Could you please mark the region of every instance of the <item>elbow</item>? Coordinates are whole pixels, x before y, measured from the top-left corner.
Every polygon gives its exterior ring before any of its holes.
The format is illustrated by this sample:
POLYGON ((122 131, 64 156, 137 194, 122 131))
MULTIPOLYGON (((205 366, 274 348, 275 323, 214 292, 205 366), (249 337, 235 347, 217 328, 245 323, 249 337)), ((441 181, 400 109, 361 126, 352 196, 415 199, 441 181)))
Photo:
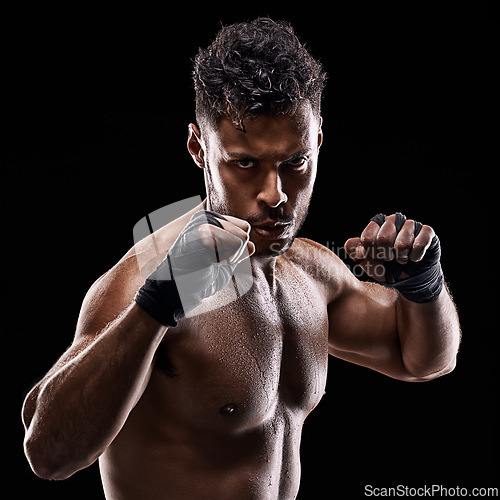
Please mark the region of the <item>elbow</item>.
POLYGON ((451 373, 455 369, 456 365, 456 357, 455 355, 448 364, 441 368, 430 370, 421 369, 417 369, 407 370, 408 376, 405 380, 412 382, 425 382, 430 381, 451 373))
POLYGON ((42 439, 35 437, 41 435, 34 420, 34 416, 36 409, 36 398, 38 390, 35 387, 25 400, 22 411, 22 419, 25 429, 25 436, 23 444, 25 456, 33 472, 40 478, 49 480, 64 479, 70 475, 63 477, 55 459, 56 454, 48 451, 50 447, 45 444, 42 439))
POLYGON ((47 480, 63 480, 68 478, 71 474, 67 475, 63 475, 56 469, 46 462, 37 460, 32 458, 33 457, 28 457, 28 461, 33 472, 37 476, 42 479, 47 480))
POLYGON ((77 463, 73 460, 64 458, 51 447, 43 446, 27 432, 24 442, 24 451, 28 462, 34 474, 43 479, 50 480, 63 480, 68 478, 78 471, 90 465, 93 461, 83 463, 77 463))
POLYGON ((72 474, 64 473, 56 457, 49 454, 40 448, 33 439, 27 436, 24 442, 24 452, 30 466, 35 475, 43 479, 50 480, 60 480, 65 479, 72 474))
POLYGON ((37 450, 29 439, 25 439, 24 446, 24 452, 27 460, 31 468, 35 475, 42 479, 51 480, 55 480, 61 478, 57 471, 57 468, 54 463, 37 450))

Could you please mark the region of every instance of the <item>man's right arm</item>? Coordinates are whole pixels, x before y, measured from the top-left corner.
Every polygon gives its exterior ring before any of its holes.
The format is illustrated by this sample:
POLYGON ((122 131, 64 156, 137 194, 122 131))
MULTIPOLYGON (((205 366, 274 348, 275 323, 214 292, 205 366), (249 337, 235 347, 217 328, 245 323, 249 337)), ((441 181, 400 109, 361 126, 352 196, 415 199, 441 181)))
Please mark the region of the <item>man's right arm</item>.
POLYGON ((28 394, 23 409, 23 420, 25 427, 25 453, 35 473, 44 478, 63 479, 94 462, 115 438, 148 384, 156 351, 168 328, 208 296, 225 286, 235 266, 254 252, 254 245, 249 240, 250 225, 246 222, 229 216, 222 218, 216 214, 196 212, 190 219, 188 214, 160 235, 160 248, 170 248, 168 255, 145 281, 138 269, 136 256, 141 252, 147 257, 153 255, 152 262, 165 257, 149 250, 157 245, 141 244, 142 248, 135 248, 91 287, 83 303, 73 344, 42 380, 28 394), (182 284, 179 297, 173 297, 179 279, 182 284), (166 273, 175 277, 175 285, 164 278, 166 273), (187 286, 185 277, 194 275, 196 279, 187 286), (210 261, 217 255, 217 262, 210 261))
POLYGON ((72 345, 49 372, 29 393, 23 407, 23 421, 26 429, 25 444, 25 453, 35 473, 41 477, 49 479, 63 479, 93 463, 117 435, 129 414, 142 394, 149 379, 156 350, 167 330, 133 302, 133 291, 117 290, 119 278, 126 279, 123 273, 130 274, 124 269, 130 262, 124 261, 114 268, 91 288, 83 304, 74 341, 72 345))

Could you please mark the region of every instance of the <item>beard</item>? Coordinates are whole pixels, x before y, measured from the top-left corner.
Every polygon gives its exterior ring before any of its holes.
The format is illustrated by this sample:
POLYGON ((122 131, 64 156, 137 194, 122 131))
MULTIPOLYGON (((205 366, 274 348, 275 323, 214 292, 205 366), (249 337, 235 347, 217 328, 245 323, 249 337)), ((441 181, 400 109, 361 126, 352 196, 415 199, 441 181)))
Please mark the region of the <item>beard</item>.
POLYGON ((303 225, 307 216, 311 196, 303 200, 298 209, 296 214, 287 214, 285 205, 274 208, 267 206, 263 212, 257 213, 242 217, 231 205, 228 200, 223 198, 214 190, 212 184, 208 183, 207 195, 208 201, 207 209, 223 215, 228 215, 240 218, 247 221, 251 225, 260 223, 271 220, 281 223, 291 225, 284 237, 273 241, 264 240, 250 233, 250 239, 255 245, 255 252, 252 256, 263 258, 273 258, 283 254, 289 250, 303 225))
POLYGON ((283 254, 289 250, 303 225, 308 213, 308 204, 297 215, 284 215, 284 207, 270 208, 263 214, 249 216, 245 219, 252 225, 271 219, 283 223, 290 224, 290 228, 287 231, 285 237, 279 239, 274 241, 261 240, 257 238, 251 238, 256 247, 254 256, 265 258, 272 258, 283 254))

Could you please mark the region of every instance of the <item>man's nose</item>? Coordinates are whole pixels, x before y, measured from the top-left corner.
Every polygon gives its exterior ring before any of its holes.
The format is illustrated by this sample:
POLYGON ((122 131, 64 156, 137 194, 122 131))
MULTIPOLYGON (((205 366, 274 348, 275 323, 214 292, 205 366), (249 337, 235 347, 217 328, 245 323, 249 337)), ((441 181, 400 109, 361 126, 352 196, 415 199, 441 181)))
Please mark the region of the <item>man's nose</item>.
POLYGON ((283 190, 283 185, 282 180, 277 169, 273 168, 266 172, 263 180, 261 189, 258 196, 258 201, 265 203, 272 208, 277 208, 280 204, 288 202, 288 198, 286 194, 283 190))

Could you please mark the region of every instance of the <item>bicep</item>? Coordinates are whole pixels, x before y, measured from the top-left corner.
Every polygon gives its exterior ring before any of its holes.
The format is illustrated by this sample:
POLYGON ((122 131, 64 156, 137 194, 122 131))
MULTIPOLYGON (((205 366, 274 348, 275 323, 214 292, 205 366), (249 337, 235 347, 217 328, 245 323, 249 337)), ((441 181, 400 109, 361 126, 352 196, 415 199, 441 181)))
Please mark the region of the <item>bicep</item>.
POLYGON ((345 278, 341 292, 329 305, 328 309, 329 323, 329 353, 336 357, 374 370, 394 378, 405 380, 410 379, 402 361, 400 344, 397 330, 396 311, 398 296, 397 292, 377 284, 361 282, 351 275, 345 278))

